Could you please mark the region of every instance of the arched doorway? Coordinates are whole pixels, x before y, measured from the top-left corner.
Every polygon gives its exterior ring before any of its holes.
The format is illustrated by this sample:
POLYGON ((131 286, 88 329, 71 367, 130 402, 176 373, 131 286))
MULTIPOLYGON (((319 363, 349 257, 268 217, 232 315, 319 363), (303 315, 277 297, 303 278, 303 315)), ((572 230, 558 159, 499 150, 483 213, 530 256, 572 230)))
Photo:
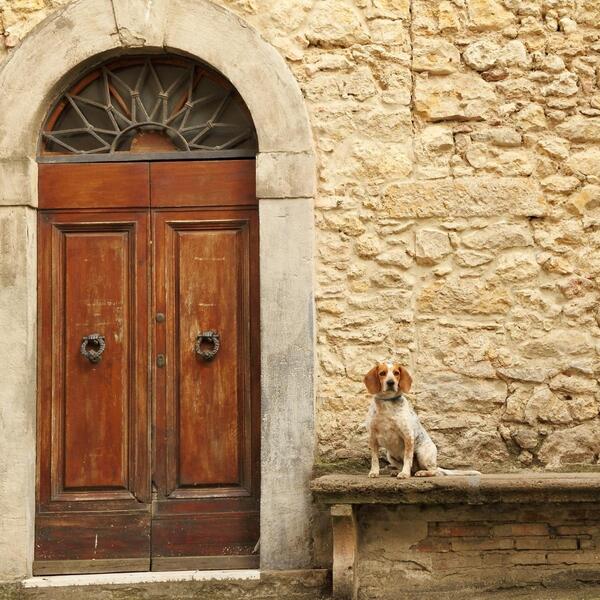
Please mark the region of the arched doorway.
POLYGON ((198 62, 171 55, 132 56, 100 64, 88 72, 60 98, 44 125, 40 145, 38 232, 38 367, 38 471, 34 574, 258 567, 260 480, 260 360, 259 227, 254 175, 257 144, 252 119, 239 94, 222 76, 198 62))
POLYGON ((31 574, 34 551, 36 442, 37 270, 38 145, 40 129, 57 94, 91 65, 111 56, 170 50, 180 55, 199 59, 225 76, 245 100, 257 131, 259 151, 256 157, 256 194, 260 214, 261 398, 261 458, 260 569, 293 569, 311 566, 311 496, 308 484, 314 460, 314 236, 313 205, 316 177, 312 132, 300 88, 280 54, 238 16, 208 0, 157 0, 150 5, 142 0, 77 0, 67 3, 38 25, 0 65, 0 113, 3 117, 0 132, 0 227, 3 242, 0 254, 0 322, 4 324, 5 340, 0 349, 0 416, 5 434, 0 439, 1 502, 5 527, 0 528, 0 549, 4 549, 0 578, 17 580, 31 574))

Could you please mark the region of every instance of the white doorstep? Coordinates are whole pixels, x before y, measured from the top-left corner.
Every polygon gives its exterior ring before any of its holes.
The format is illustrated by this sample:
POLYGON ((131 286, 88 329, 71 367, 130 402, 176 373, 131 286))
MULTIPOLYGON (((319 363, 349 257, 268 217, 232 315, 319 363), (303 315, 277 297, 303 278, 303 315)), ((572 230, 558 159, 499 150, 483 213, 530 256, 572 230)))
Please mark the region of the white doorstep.
POLYGON ((213 570, 211 571, 181 571, 159 572, 144 572, 104 574, 44 576, 32 577, 22 581, 23 586, 27 588, 61 587, 76 586, 154 583, 188 581, 225 581, 260 580, 260 570, 213 570))

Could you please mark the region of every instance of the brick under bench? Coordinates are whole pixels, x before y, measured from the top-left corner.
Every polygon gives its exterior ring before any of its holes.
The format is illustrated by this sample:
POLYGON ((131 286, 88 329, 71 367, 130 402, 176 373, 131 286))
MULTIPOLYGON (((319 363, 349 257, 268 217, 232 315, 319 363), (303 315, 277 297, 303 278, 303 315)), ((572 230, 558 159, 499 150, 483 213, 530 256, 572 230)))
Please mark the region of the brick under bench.
POLYGON ((333 535, 333 585, 335 598, 351 599, 416 597, 419 592, 543 584, 548 586, 600 581, 600 473, 554 473, 520 472, 512 474, 496 474, 473 476, 399 479, 387 476, 372 479, 364 475, 326 475, 313 480, 310 485, 317 505, 330 510, 333 535))

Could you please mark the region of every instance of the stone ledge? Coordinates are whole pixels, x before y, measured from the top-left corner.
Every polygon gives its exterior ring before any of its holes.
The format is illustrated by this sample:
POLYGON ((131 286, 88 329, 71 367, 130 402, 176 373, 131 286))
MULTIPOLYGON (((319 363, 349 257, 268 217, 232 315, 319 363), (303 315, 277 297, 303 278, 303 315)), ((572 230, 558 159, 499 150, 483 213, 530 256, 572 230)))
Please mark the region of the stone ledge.
MULTIPOLYGON (((120 583, 105 583, 94 585, 73 585, 57 587, 25 587, 20 583, 0 583, 0 600, 88 600, 196 600, 203 598, 214 600, 269 600, 283 598, 287 600, 328 600, 330 596, 330 584, 328 571, 323 569, 306 569, 304 570, 270 571, 261 571, 259 578, 245 579, 201 580, 201 573, 196 580, 178 581, 160 581, 120 583)), ((117 576, 109 574, 108 578, 117 576)))
POLYGON ((597 502, 600 498, 600 473, 551 473, 521 472, 513 474, 493 474, 477 476, 449 476, 403 480, 387 476, 372 479, 365 475, 350 475, 338 474, 321 476, 311 482, 311 490, 316 500, 326 504, 466 504, 572 502, 597 502))

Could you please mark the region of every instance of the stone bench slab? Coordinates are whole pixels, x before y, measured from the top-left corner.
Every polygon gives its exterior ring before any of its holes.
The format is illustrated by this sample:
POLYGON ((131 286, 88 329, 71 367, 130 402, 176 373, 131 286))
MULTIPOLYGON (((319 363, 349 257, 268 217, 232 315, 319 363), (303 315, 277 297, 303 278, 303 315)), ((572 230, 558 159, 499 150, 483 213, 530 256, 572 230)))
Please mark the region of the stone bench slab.
POLYGON ((453 504, 593 502, 600 500, 600 473, 554 473, 521 472, 512 474, 491 474, 467 476, 443 476, 424 478, 413 477, 405 480, 383 475, 378 478, 370 478, 366 475, 331 474, 318 477, 311 482, 311 489, 316 501, 328 504, 453 504))
POLYGON ((356 600, 358 593, 358 545, 357 506, 382 504, 395 505, 460 505, 566 503, 598 502, 600 498, 600 473, 554 473, 521 472, 509 474, 494 474, 401 479, 384 475, 377 478, 370 478, 366 475, 331 474, 318 477, 311 482, 311 490, 316 501, 330 506, 333 540, 333 597, 337 600, 356 600))

